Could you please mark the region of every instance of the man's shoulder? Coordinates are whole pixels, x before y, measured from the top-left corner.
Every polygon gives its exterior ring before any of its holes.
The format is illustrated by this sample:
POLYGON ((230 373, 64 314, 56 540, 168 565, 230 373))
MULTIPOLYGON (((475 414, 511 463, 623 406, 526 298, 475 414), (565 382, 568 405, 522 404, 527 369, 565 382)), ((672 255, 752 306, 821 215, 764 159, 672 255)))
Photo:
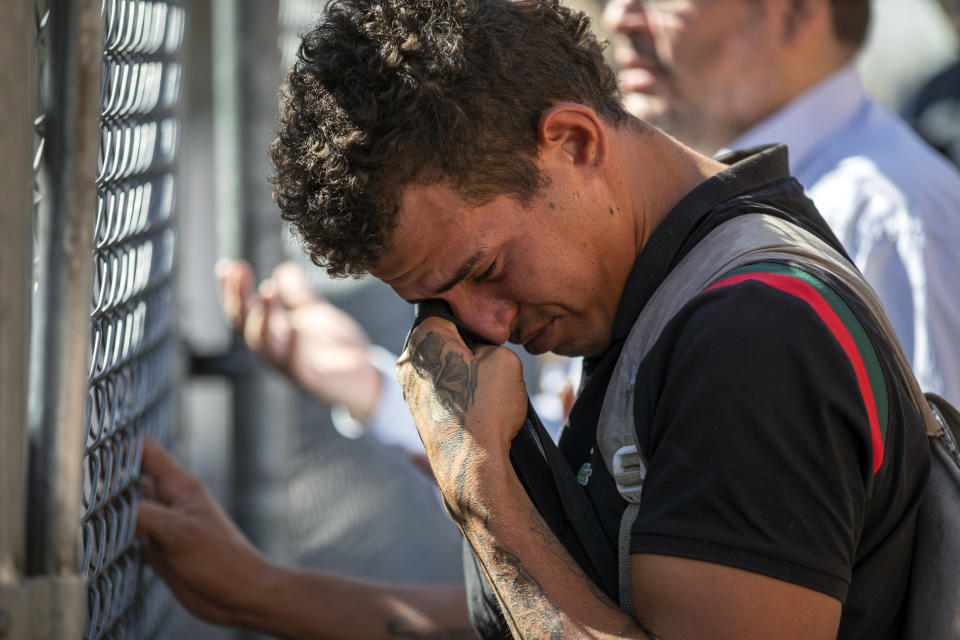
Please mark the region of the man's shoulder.
POLYGON ((686 349, 703 350, 696 356, 711 359, 725 353, 733 359, 754 358, 761 362, 775 360, 777 356, 799 351, 821 350, 816 360, 821 363, 830 358, 846 361, 850 355, 841 347, 846 335, 862 333, 866 319, 850 310, 854 300, 850 291, 821 269, 801 268, 789 262, 764 262, 744 266, 721 276, 684 306, 667 325, 662 335, 665 345, 672 343, 673 357, 681 357, 686 349))
POLYGON ((842 135, 829 142, 801 177, 811 197, 831 224, 837 219, 861 213, 889 216, 909 216, 926 225, 948 220, 945 214, 960 205, 960 172, 920 138, 903 120, 874 101, 870 100, 863 116, 842 135))

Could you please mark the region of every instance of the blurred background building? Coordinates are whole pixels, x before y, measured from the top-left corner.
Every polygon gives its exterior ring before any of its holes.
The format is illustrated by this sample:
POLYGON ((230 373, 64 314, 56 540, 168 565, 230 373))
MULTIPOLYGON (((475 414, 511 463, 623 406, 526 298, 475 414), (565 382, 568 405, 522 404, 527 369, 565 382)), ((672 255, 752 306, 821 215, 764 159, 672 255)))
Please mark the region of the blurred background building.
MULTIPOLYGON (((240 633, 204 625, 178 607, 145 564, 133 535, 141 437, 148 432, 167 444, 205 481, 259 547, 274 559, 374 578, 433 583, 460 581, 460 537, 445 515, 430 481, 407 457, 371 438, 348 439, 334 429, 328 410, 247 354, 221 319, 212 267, 219 257, 243 257, 264 277, 281 259, 303 260, 315 289, 356 317, 375 343, 398 352, 411 317, 410 308, 376 280, 331 280, 306 263, 284 229, 270 196, 268 147, 274 136, 280 83, 295 54, 299 34, 321 14, 323 0, 9 0, 0 13, 0 129, 2 204, 0 223, 0 638, 232 638, 240 633)), ((957 59, 957 36, 936 0, 876 0, 874 27, 859 64, 867 86, 885 105, 897 111, 927 78, 957 59)), ((576 1, 596 17, 603 5, 594 0, 576 1)))

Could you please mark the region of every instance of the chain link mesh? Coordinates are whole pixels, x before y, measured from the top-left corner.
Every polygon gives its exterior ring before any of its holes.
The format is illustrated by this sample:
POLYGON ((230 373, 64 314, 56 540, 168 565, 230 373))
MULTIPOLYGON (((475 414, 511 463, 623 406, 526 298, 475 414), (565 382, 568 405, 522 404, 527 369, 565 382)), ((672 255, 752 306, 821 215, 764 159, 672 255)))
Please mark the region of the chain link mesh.
MULTIPOLYGON (((38 55, 38 74, 43 78, 46 65, 45 55, 49 9, 45 0, 34 0, 34 14, 36 32, 35 41, 35 48, 38 55)), ((42 165, 44 142, 45 115, 41 112, 34 120, 35 146, 33 161, 33 169, 35 177, 39 178, 42 165)), ((36 208, 41 198, 41 190, 38 179, 34 184, 34 207, 36 208)), ((42 99, 37 95, 37 104, 43 104, 42 99)), ((37 89, 42 88, 42 82, 37 82, 37 89)), ((34 250, 34 256, 39 256, 39 251, 34 250)))
POLYGON ((170 601, 164 587, 145 564, 133 535, 140 492, 138 481, 144 433, 169 443, 175 410, 173 269, 176 240, 172 223, 177 185, 174 168, 179 143, 180 125, 175 110, 181 92, 182 68, 177 57, 183 38, 186 11, 174 2, 130 0, 104 0, 102 7, 105 36, 100 114, 100 146, 97 171, 97 210, 94 234, 94 282, 91 309, 92 331, 80 537, 80 572, 88 584, 88 639, 159 637, 170 601))

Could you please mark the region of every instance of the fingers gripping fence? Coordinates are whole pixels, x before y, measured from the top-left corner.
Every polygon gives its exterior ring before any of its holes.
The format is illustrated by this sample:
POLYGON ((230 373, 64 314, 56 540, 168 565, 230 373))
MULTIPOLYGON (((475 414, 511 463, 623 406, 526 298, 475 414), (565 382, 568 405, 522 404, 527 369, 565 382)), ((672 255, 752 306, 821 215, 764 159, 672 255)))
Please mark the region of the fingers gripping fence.
POLYGON ((174 382, 173 275, 175 236, 172 225, 176 183, 173 171, 178 148, 180 124, 174 112, 180 93, 183 69, 175 57, 184 37, 185 9, 168 1, 104 0, 102 13, 105 37, 102 81, 94 254, 91 351, 87 407, 79 561, 79 572, 88 585, 88 639, 156 637, 167 602, 164 590, 145 565, 133 537, 139 493, 137 482, 144 433, 169 441, 175 410, 174 382))

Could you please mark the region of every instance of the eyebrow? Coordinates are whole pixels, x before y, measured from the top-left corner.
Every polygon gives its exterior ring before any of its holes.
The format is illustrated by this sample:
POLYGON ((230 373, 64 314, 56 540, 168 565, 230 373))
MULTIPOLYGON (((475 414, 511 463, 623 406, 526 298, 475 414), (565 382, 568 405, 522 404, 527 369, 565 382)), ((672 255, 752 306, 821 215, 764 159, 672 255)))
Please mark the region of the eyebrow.
MULTIPOLYGON (((431 298, 436 297, 450 290, 469 275, 475 267, 487 254, 487 247, 481 245, 472 255, 468 257, 456 272, 453 277, 441 286, 429 296, 431 298)), ((426 299, 417 299, 409 302, 416 304, 424 301, 426 299)))

